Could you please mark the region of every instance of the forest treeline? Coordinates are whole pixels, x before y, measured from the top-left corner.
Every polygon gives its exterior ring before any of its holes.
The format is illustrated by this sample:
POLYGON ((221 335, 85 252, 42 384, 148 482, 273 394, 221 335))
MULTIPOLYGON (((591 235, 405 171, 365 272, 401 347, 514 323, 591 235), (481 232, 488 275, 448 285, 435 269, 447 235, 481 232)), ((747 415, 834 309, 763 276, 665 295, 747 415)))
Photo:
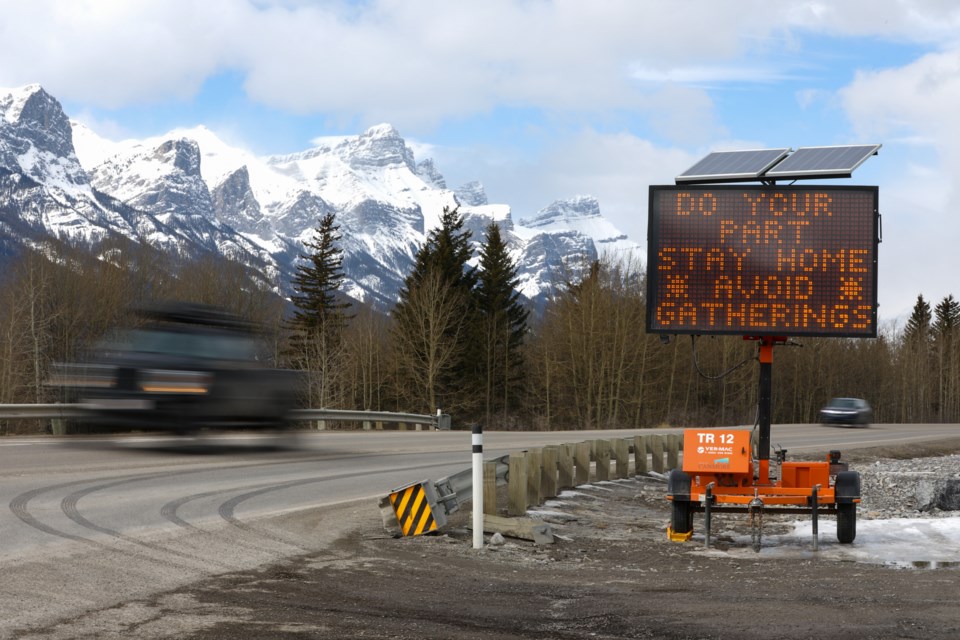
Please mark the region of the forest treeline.
MULTIPOLYGON (((673 336, 667 341, 645 332, 645 282, 641 263, 603 258, 576 271, 582 275, 557 284, 556 294, 533 316, 516 293, 516 269, 495 223, 486 228, 477 256, 458 212, 445 211, 440 229, 432 231, 418 253, 395 306, 385 312, 343 299, 338 226, 331 215, 319 221, 314 240, 306 244, 290 301, 276 295, 277 285, 244 265, 218 256, 175 256, 118 238, 90 248, 57 241, 45 241, 5 259, 0 277, 0 404, 58 402, 58 390, 45 384, 53 362, 74 360, 117 328, 138 323, 131 309, 154 301, 176 299, 221 306, 263 325, 263 357, 276 365, 306 370, 309 383, 302 405, 311 407, 452 414, 456 428, 478 421, 497 429, 584 429, 703 425, 752 425, 757 414, 757 344, 734 336, 673 336)), ((819 408, 834 396, 864 397, 873 406, 876 422, 960 422, 960 304, 950 295, 932 306, 920 295, 908 322, 883 324, 876 339, 805 338, 775 349, 773 372, 773 422, 815 423, 819 408)), ((44 429, 37 421, 1 422, 3 433, 23 433, 44 429)))

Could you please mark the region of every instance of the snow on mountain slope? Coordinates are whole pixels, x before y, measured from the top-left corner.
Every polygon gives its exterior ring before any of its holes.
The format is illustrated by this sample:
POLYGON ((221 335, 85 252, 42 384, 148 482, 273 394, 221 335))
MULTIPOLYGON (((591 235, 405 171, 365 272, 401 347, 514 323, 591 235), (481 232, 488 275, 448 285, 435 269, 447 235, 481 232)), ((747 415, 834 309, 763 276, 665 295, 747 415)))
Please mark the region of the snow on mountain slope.
POLYGON ((21 242, 47 234, 87 241, 99 241, 111 233, 134 234, 134 225, 126 216, 126 212, 97 196, 75 153, 70 124, 58 101, 36 84, 15 89, 0 89, 0 206, 19 213, 19 219, 4 221, 7 235, 21 242))
POLYGON ((593 196, 577 196, 570 199, 556 201, 533 216, 520 222, 521 227, 537 232, 574 230, 590 238, 595 242, 600 253, 608 252, 616 257, 622 253, 636 250, 640 247, 601 215, 599 202, 593 196))
POLYGON ((89 182, 74 152, 69 123, 58 102, 38 85, 30 85, 21 89, 5 90, 0 88, 0 113, 3 125, 0 129, 0 151, 4 166, 17 169, 30 178, 44 183, 49 189, 76 196, 90 196, 89 182))
POLYGON ((386 306, 391 305, 427 233, 438 224, 444 208, 459 206, 475 243, 482 243, 488 223, 497 222, 517 264, 523 294, 541 300, 558 284, 575 279, 580 270, 604 250, 629 251, 639 248, 602 217, 597 200, 587 197, 556 201, 533 216, 516 224, 508 204, 489 204, 482 184, 473 181, 453 190, 430 158, 417 162, 413 152, 393 126, 381 123, 359 135, 317 138, 315 147, 298 153, 264 157, 228 144, 203 125, 141 140, 108 141, 79 123, 70 123, 57 102, 36 85, 0 92, 0 167, 41 186, 44 196, 21 188, 17 206, 23 218, 60 234, 66 229, 94 241, 111 232, 159 245, 219 252, 248 262, 286 283, 321 216, 333 211, 341 230, 347 293, 386 306), (55 132, 32 126, 26 115, 58 122, 55 132))

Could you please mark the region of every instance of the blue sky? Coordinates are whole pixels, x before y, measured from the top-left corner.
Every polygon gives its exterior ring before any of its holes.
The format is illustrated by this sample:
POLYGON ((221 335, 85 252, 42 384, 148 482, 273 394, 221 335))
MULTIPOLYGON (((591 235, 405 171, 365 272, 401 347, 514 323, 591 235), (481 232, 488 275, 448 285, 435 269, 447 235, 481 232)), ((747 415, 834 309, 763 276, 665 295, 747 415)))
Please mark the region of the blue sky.
POLYGON ((451 2, 444 0, 136 0, 0 0, 0 87, 39 83, 62 102, 69 115, 110 139, 153 136, 177 128, 204 124, 230 143, 263 154, 301 151, 322 135, 356 134, 381 121, 395 125, 421 159, 432 156, 451 187, 480 179, 492 202, 511 204, 518 220, 558 199, 586 193, 598 197, 603 214, 640 244, 645 243, 647 186, 667 183, 710 150, 882 142, 881 154, 865 163, 848 183, 879 184, 885 236, 880 252, 880 319, 894 320, 909 312, 919 292, 934 303, 949 293, 960 296, 960 224, 953 199, 960 195, 960 6, 949 0, 674 0, 494 0, 451 2))

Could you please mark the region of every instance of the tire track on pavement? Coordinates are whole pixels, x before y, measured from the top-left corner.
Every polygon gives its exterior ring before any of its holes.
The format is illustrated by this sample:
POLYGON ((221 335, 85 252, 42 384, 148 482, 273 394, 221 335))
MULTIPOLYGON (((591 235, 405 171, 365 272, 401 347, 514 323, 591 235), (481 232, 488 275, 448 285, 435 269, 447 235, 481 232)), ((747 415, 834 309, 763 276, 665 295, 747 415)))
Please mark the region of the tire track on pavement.
MULTIPOLYGON (((129 474, 115 478, 108 482, 72 492, 60 501, 61 512, 72 521, 85 529, 158 551, 180 555, 177 551, 140 540, 113 529, 96 524, 82 515, 76 504, 81 498, 98 490, 162 478, 214 472, 225 468, 232 469, 262 468, 272 466, 318 462, 331 459, 326 455, 306 458, 232 465, 228 467, 186 470, 180 469, 171 471, 141 474, 129 474)), ((140 557, 128 550, 121 549, 86 536, 64 530, 43 521, 31 512, 30 503, 40 496, 60 490, 98 482, 104 478, 92 478, 85 480, 54 484, 29 490, 14 497, 7 506, 15 517, 28 526, 49 535, 103 550, 140 557)), ((152 561, 160 563, 165 562, 146 555, 152 561)), ((209 561, 204 558, 190 558, 196 560, 209 561)), ((359 456, 345 456, 350 458, 359 456)))
POLYGON ((311 550, 297 543, 292 543, 273 533, 255 526, 236 517, 236 510, 239 505, 249 500, 274 492, 315 483, 347 479, 362 476, 369 476, 408 471, 445 467, 450 467, 450 462, 427 465, 417 465, 373 471, 351 472, 309 479, 303 479, 261 488, 232 498, 221 504, 218 510, 221 517, 227 522, 235 527, 281 543, 310 552, 311 550))

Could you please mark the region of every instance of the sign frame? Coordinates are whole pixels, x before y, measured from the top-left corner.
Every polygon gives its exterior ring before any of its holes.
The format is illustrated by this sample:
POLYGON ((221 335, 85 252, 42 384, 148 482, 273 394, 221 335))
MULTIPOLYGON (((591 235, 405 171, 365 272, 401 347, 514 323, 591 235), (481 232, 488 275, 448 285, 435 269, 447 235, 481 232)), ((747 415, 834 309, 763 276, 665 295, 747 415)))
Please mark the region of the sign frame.
MULTIPOLYGON (((775 336, 837 337, 854 337, 875 338, 877 334, 877 313, 878 249, 880 241, 879 187, 874 186, 795 185, 721 184, 681 184, 677 185, 651 185, 649 189, 648 212, 648 250, 646 328, 647 333, 672 334, 712 335, 775 336), (843 316, 842 305, 830 307, 829 314, 836 314, 839 307, 841 315, 834 318, 845 317, 850 328, 837 328, 839 322, 835 321, 831 327, 805 327, 789 320, 802 313, 805 321, 809 326, 808 317, 818 319, 816 307, 805 303, 801 311, 798 302, 785 303, 783 291, 794 285, 782 278, 782 271, 765 270, 751 263, 749 255, 744 260, 753 269, 750 277, 759 277, 765 280, 754 280, 752 284, 774 282, 774 278, 781 278, 781 283, 769 287, 779 286, 780 299, 775 296, 756 299, 768 301, 758 303, 755 308, 776 306, 777 314, 767 309, 766 313, 770 321, 763 327, 761 323, 743 322, 736 326, 729 318, 724 322, 704 327, 697 310, 700 307, 693 306, 697 321, 688 325, 682 320, 663 320, 672 314, 663 311, 663 296, 670 294, 663 271, 675 268, 675 262, 668 262, 669 256, 660 252, 668 248, 660 234, 665 229, 660 220, 671 213, 661 204, 664 195, 669 198, 671 193, 676 194, 675 211, 680 211, 680 196, 693 198, 710 197, 717 193, 725 206, 732 206, 731 195, 735 198, 737 193, 743 194, 744 209, 750 209, 748 194, 753 196, 759 204, 765 198, 800 198, 800 202, 806 203, 803 214, 798 206, 792 213, 798 216, 809 214, 813 229, 827 227, 827 222, 814 222, 811 212, 811 197, 815 203, 817 194, 824 194, 829 197, 830 207, 834 207, 834 197, 838 199, 837 207, 843 209, 845 194, 853 194, 848 200, 867 198, 871 209, 870 238, 856 237, 857 247, 843 245, 843 250, 857 253, 856 262, 858 271, 865 270, 863 280, 869 281, 869 297, 856 307, 854 321, 850 319, 851 313, 843 316)), ((812 233, 803 237, 799 226, 784 229, 784 224, 779 224, 779 231, 784 236, 796 232, 796 246, 803 251, 821 251, 826 257, 828 250, 839 251, 835 240, 828 249, 823 247, 824 239, 812 233)), ((755 205, 749 214, 738 209, 734 215, 738 221, 750 215, 749 219, 758 223, 757 240, 759 244, 764 228, 777 230, 777 221, 766 222, 784 214, 780 212, 765 211, 763 206, 755 205)), ((723 217, 721 212, 715 220, 706 222, 699 228, 690 227, 693 237, 698 230, 703 236, 708 225, 713 232, 719 230, 718 221, 723 217)), ((670 230, 676 237, 678 229, 682 231, 684 224, 694 225, 699 224, 697 215, 690 215, 689 220, 673 221, 677 226, 670 230)), ((691 246, 683 250, 691 253, 704 250, 720 251, 716 242, 700 247, 694 242, 691 246)), ((708 305, 705 298, 695 298, 694 303, 720 308, 713 298, 708 305)), ((691 256, 688 270, 689 274, 702 275, 703 270, 694 270, 691 256)), ((731 315, 729 308, 725 314, 722 309, 710 316, 711 322, 721 315, 731 315)), ((807 277, 803 283, 808 294, 814 285, 807 277)), ((843 300, 845 292, 841 290, 832 300, 843 300)), ((725 229, 738 229, 732 220, 725 229)), ((825 305, 819 310, 821 315, 828 315, 825 305)), ((724 241, 724 231, 719 231, 720 242, 724 241)), ((828 216, 823 217, 823 221, 832 216, 832 209, 828 216)), ((680 218, 681 214, 675 212, 675 217, 680 218)), ((685 295, 690 289, 684 289, 685 295)), ((864 204, 860 202, 861 211, 864 204)), ((826 211, 825 207, 818 212, 826 211)), ((747 238, 745 230, 743 238, 747 238)), ((838 221, 843 219, 838 215, 838 221)), ((733 253, 732 248, 726 248, 733 253)), ((757 317, 763 316, 758 312, 757 317)))

